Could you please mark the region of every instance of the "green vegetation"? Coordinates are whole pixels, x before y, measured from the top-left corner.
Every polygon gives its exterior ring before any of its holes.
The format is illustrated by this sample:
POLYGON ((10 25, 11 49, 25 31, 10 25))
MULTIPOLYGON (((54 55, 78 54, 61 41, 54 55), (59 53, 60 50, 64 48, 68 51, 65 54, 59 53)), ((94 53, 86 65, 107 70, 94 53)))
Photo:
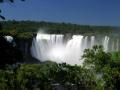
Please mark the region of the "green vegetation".
MULTIPOLYGON (((100 46, 95 46, 91 49, 87 49, 84 51, 83 58, 85 61, 83 65, 83 67, 75 65, 76 66, 71 66, 64 63, 63 64, 59 64, 52 62, 47 62, 39 64, 23 64, 19 65, 15 64, 16 62, 17 60, 21 60, 22 56, 20 51, 19 51, 17 47, 14 47, 9 43, 4 40, 3 35, 11 35, 19 39, 31 39, 36 32, 37 32, 39 28, 43 28, 44 30, 43 31, 48 33, 63 34, 69 33, 74 34, 94 35, 99 34, 106 34, 108 35, 112 33, 112 36, 116 31, 119 34, 118 30, 120 30, 120 27, 100 26, 79 25, 75 24, 65 23, 54 23, 46 22, 22 21, 18 21, 12 20, 14 21, 1 21, 0 24, 0 60, 1 58, 0 62, 0 90, 53 90, 56 86, 60 86, 65 88, 65 90, 115 90, 119 90, 120 80, 120 52, 107 53, 102 50, 104 49, 100 46), (11 66, 7 66, 9 63, 10 65, 11 66)), ((1 15, 1 9, 0 12, 0 17, 1 19, 5 19, 5 17, 1 15)), ((12 3, 16 0, 7 0, 12 3)), ((6 0, 0 0, 0 3, 2 3, 6 0)))
POLYGON ((118 30, 120 30, 120 28, 118 27, 102 26, 93 26, 85 25, 81 25, 66 23, 55 23, 40 21, 42 22, 28 21, 18 21, 12 20, 14 21, 2 21, 0 22, 2 25, 2 31, 0 31, 1 33, 6 34, 14 35, 14 33, 11 33, 14 31, 18 37, 21 36, 19 37, 27 38, 31 38, 32 36, 32 35, 36 34, 36 33, 39 29, 43 29, 43 32, 51 33, 60 34, 65 34, 67 33, 76 34, 92 35, 103 34, 101 35, 106 34, 108 35, 112 33, 112 34, 117 31, 117 33, 119 33, 118 30))
POLYGON ((68 90, 70 90, 70 87, 72 87, 73 83, 77 89, 78 87, 78 90, 82 89, 83 90, 93 90, 97 84, 95 74, 91 72, 90 71, 79 66, 72 66, 64 64, 58 64, 50 62, 47 62, 43 64, 23 64, 16 68, 17 69, 13 69, 1 70, 0 73, 0 89, 3 90, 37 90, 53 90, 54 86, 53 85, 58 83, 68 90))
MULTIPOLYGON (((16 67, 10 64, 15 64, 17 60, 22 60, 22 56, 21 52, 17 49, 19 47, 14 47, 6 42, 4 41, 5 43, 0 44, 4 48, 0 48, 2 50, 3 50, 0 54, 1 56, 5 56, 1 62, 0 77, 0 90, 52 90, 58 86, 63 88, 64 86, 65 90, 74 90, 72 89, 81 90, 117 90, 119 89, 120 77, 120 52, 115 52, 107 53, 109 52, 104 52, 102 46, 95 46, 91 49, 87 49, 84 51, 83 58, 85 61, 83 65, 83 67, 75 65, 76 66, 71 66, 64 63, 62 64, 58 64, 53 62, 49 62, 38 64, 23 64, 19 65, 16 67), (8 64, 12 66, 9 67, 5 66, 8 64), (10 54, 6 52, 11 52, 11 54, 10 54), (16 55, 18 57, 13 57, 16 55), (4 54, 2 53, 5 52, 4 54), (6 58, 7 55, 7 60, 6 58)), ((2 25, 2 30, 0 30, 0 34, 1 36, 6 35, 12 35, 19 42, 19 39, 24 40, 32 39, 34 35, 35 35, 39 28, 44 28, 44 32, 60 34, 64 34, 68 33, 73 34, 78 34, 91 35, 102 34, 102 35, 106 34, 108 35, 112 33, 112 35, 117 31, 120 29, 119 27, 97 26, 78 25, 74 24, 58 23, 43 22, 23 21, 17 21, 13 20, 15 21, 1 21, 2 25)), ((3 40, 3 37, 1 37, 1 40, 3 40)))
POLYGON ((101 68, 103 68, 108 65, 112 63, 111 56, 111 54, 109 53, 107 53, 103 51, 103 47, 101 46, 93 46, 93 49, 86 49, 85 48, 84 53, 82 57, 83 57, 85 61, 84 64, 85 68, 87 66, 88 67, 99 71, 103 69, 101 68))
POLYGON ((95 72, 93 73, 100 74, 102 79, 103 79, 104 83, 104 89, 107 90, 119 90, 120 76, 120 61, 119 57, 120 53, 118 52, 112 53, 108 53, 104 52, 102 46, 94 46, 93 49, 86 49, 84 52, 83 58, 85 59, 84 67, 87 68, 88 68, 93 71, 95 72))
MULTIPOLYGON (((78 65, 73 66, 63 63, 62 64, 58 64, 50 61, 39 64, 23 64, 15 66, 7 66, 5 70, 1 69, 0 72, 0 90, 52 90, 58 86, 64 87, 65 89, 66 90, 74 90, 72 89, 79 90, 119 90, 120 76, 120 62, 116 62, 115 58, 116 54, 115 52, 113 57, 112 53, 108 53, 104 52, 102 46, 95 46, 91 49, 86 49, 84 52, 83 57, 85 61, 83 65, 84 66, 76 66, 78 65), (114 61, 113 59, 114 57, 114 61)), ((120 61, 120 60, 117 59, 117 61, 120 61)))

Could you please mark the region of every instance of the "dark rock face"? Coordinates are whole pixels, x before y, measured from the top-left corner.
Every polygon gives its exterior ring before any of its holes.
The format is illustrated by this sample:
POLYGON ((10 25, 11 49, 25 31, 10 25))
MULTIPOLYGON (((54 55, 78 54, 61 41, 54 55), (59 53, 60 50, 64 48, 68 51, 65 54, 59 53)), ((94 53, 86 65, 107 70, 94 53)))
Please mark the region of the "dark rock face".
POLYGON ((40 63, 40 61, 36 59, 33 57, 32 58, 31 52, 31 48, 32 40, 34 39, 18 39, 17 37, 16 42, 18 47, 21 51, 23 56, 23 59, 24 63, 40 63))
POLYGON ((20 50, 15 46, 14 47, 13 43, 8 42, 3 36, 0 36, 0 68, 5 66, 7 64, 13 64, 18 62, 22 62, 23 58, 22 60, 22 55, 20 50))
POLYGON ((0 22, 0 30, 2 30, 2 26, 0 22))

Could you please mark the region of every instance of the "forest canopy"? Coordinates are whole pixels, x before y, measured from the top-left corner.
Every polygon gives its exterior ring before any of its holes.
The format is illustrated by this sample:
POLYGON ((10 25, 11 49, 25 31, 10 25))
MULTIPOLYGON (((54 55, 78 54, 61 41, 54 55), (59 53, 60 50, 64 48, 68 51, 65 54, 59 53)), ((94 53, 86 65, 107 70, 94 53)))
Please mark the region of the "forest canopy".
POLYGON ((120 31, 120 27, 104 26, 98 26, 82 25, 67 23, 63 23, 65 22, 61 23, 50 22, 40 21, 42 22, 38 21, 22 21, 10 20, 8 21, 2 21, 0 22, 2 25, 3 30, 1 31, 0 32, 10 34, 14 32, 14 34, 18 34, 18 36, 24 36, 23 33, 27 33, 29 37, 30 36, 32 36, 29 34, 36 34, 36 33, 39 29, 43 29, 44 32, 57 34, 64 34, 68 33, 75 34, 92 35, 101 34, 103 35, 106 34, 108 35, 112 33, 113 34, 117 32, 118 35, 120 33, 119 29, 120 31), (20 35, 21 34, 23 35, 20 35))

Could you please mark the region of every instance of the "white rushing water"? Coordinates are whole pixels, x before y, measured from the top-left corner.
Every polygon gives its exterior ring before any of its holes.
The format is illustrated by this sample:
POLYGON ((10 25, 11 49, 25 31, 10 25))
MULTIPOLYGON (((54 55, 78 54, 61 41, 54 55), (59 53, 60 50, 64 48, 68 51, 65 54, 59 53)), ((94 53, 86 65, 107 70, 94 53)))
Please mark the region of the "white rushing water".
POLYGON ((12 43, 13 39, 13 37, 11 36, 4 36, 5 39, 10 43, 12 43))
POLYGON ((108 35, 107 37, 106 35, 103 41, 103 46, 105 51, 108 51, 109 39, 108 35))
POLYGON ((73 65, 77 64, 78 65, 82 65, 82 64, 84 60, 81 60, 81 55, 83 55, 83 53, 84 49, 89 48, 90 48, 94 45, 99 44, 99 45, 103 45, 103 47, 106 52, 113 49, 116 43, 116 50, 120 49, 119 48, 119 40, 116 40, 116 42, 112 42, 112 44, 110 44, 110 38, 107 36, 105 36, 101 38, 99 38, 99 41, 95 39, 98 39, 94 36, 88 36, 90 37, 86 36, 78 35, 73 35, 71 39, 70 37, 66 42, 64 39, 65 36, 64 35, 50 34, 44 34, 38 33, 36 37, 37 38, 34 38, 32 43, 31 52, 32 56, 36 58, 41 61, 48 61, 48 60, 57 62, 58 63, 62 63, 64 62, 68 64, 73 65), (113 46, 110 46, 111 45, 113 46), (110 47, 112 48, 109 48, 110 47))

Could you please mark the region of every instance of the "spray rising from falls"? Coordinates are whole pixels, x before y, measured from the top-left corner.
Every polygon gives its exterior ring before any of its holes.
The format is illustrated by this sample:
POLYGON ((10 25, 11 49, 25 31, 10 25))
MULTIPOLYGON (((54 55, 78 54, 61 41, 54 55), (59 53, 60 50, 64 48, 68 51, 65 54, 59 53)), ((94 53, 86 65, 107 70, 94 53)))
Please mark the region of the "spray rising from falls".
POLYGON ((117 41, 113 43, 111 39, 110 41, 110 37, 106 36, 102 37, 88 36, 77 35, 73 35, 72 38, 67 38, 69 39, 65 40, 65 35, 48 34, 44 34, 38 33, 36 37, 36 38, 33 39, 31 50, 32 56, 36 58, 41 61, 45 61, 49 60, 54 61, 58 63, 62 63, 64 62, 68 64, 75 65, 75 64, 82 65, 82 63, 85 61, 80 59, 83 54, 84 49, 89 48, 93 47, 92 46, 97 44, 98 45, 103 45, 103 47, 106 52, 109 51, 113 50, 113 49, 117 51, 118 49, 119 51, 119 40, 115 40, 117 41))

